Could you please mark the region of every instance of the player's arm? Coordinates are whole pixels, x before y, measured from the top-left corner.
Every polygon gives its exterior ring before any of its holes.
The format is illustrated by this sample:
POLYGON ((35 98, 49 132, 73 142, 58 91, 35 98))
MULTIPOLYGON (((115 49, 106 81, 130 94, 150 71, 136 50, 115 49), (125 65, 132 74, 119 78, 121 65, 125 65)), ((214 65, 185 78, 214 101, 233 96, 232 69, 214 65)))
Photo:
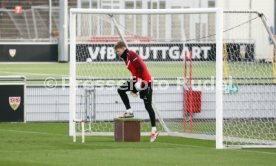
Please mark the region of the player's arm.
POLYGON ((142 77, 144 70, 141 59, 139 59, 137 54, 133 53, 132 55, 131 53, 130 60, 133 64, 136 69, 137 73, 137 75, 140 77, 138 78, 142 78, 142 77))
POLYGON ((137 57, 139 56, 138 55, 134 53, 132 55, 131 53, 130 60, 134 66, 136 70, 136 80, 135 87, 139 92, 143 86, 143 82, 142 82, 144 70, 143 63, 141 59, 137 57))

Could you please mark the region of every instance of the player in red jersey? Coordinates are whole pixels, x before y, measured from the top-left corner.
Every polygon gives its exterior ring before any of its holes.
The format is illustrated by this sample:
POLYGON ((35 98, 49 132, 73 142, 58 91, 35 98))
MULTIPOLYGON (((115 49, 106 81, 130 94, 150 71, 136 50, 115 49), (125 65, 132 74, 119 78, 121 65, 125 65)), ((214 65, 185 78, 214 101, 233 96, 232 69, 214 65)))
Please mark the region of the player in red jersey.
POLYGON ((127 91, 131 91, 132 94, 136 96, 139 90, 139 93, 140 97, 144 102, 145 107, 149 115, 151 123, 152 129, 150 137, 150 142, 154 142, 157 138, 158 134, 156 127, 156 123, 155 114, 154 110, 152 106, 152 78, 145 64, 142 59, 138 54, 131 50, 128 50, 126 44, 122 41, 120 41, 115 44, 114 48, 117 54, 118 55, 123 59, 128 70, 132 73, 133 79, 127 81, 122 85, 118 88, 118 92, 126 108, 126 111, 123 116, 120 117, 125 118, 130 118, 134 117, 134 115, 129 102, 129 99, 126 93, 127 91))

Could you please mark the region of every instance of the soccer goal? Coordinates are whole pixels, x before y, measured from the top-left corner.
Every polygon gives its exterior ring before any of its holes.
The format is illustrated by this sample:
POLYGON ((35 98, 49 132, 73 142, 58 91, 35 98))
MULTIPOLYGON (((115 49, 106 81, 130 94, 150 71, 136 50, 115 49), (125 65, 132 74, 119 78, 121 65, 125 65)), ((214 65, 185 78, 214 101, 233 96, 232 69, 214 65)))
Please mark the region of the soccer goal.
MULTIPOLYGON (((110 9, 71 9, 70 14, 70 121, 69 130, 71 136, 77 134, 82 130, 78 122, 84 122, 85 135, 114 135, 114 119, 123 113, 125 108, 117 92, 118 87, 131 76, 124 63, 115 53, 113 47, 118 40, 124 40, 129 49, 136 51, 144 60, 154 80, 153 104, 157 117, 159 131, 166 135, 216 140, 216 149, 228 147, 276 147, 276 110, 275 95, 276 89, 273 80, 273 47, 275 42, 262 14, 250 11, 234 12, 210 8, 202 9, 182 9, 130 10, 122 9, 118 10, 110 9)), ((136 118, 141 119, 141 133, 146 135, 150 130, 150 126, 148 114, 145 109, 142 100, 129 96, 131 105, 136 118)))

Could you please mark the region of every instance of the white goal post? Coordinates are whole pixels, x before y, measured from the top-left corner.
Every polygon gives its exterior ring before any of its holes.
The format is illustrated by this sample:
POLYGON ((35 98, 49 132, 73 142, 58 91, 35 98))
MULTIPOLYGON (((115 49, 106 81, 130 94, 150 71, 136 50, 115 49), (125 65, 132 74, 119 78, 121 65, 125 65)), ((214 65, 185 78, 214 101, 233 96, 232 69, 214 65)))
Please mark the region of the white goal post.
MULTIPOLYGON (((117 94, 117 87, 130 76, 123 63, 114 52, 113 46, 119 40, 124 40, 130 49, 136 51, 144 60, 154 80, 153 103, 157 117, 157 129, 166 135, 216 140, 216 148, 221 149, 229 147, 256 147, 275 147, 276 114, 273 103, 275 88, 272 75, 273 71, 272 66, 273 53, 269 52, 275 43, 262 15, 257 12, 249 11, 224 11, 218 8, 190 8, 188 9, 94 9, 70 9, 70 108, 69 135, 83 135, 83 127, 85 127, 85 135, 113 135, 113 119, 124 112, 124 106, 117 94), (80 126, 75 126, 77 121, 85 122, 81 131, 80 126), (255 105, 258 99, 260 105, 255 105), (260 136, 260 132, 265 137, 260 136)), ((137 118, 141 119, 141 125, 142 135, 149 133, 149 118, 142 102, 137 98, 130 97, 131 105, 137 118)))

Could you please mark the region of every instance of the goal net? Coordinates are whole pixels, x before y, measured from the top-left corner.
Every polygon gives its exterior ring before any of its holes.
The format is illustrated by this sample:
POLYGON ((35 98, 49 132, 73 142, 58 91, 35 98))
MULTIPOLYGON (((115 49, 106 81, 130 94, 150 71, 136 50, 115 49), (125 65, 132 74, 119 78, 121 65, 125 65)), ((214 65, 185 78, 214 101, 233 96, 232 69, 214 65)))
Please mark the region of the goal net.
POLYGON ((224 27, 223 31, 224 47, 224 78, 223 111, 223 138, 225 146, 252 147, 276 147, 276 118, 275 103, 274 101, 276 88, 273 76, 276 72, 273 68, 273 50, 275 47, 275 41, 271 33, 265 17, 263 14, 257 12, 247 11, 240 12, 230 11, 224 13, 224 27))
MULTIPOLYGON (((255 12, 224 12, 223 17, 220 10, 212 9, 145 10, 106 10, 72 9, 70 19, 70 135, 81 130, 74 121, 85 121, 86 135, 114 135, 114 119, 125 112, 125 108, 117 92, 117 88, 131 76, 124 63, 115 53, 113 47, 117 41, 124 40, 130 49, 136 51, 142 58, 146 64, 154 80, 153 95, 153 105, 155 110, 158 130, 167 135, 206 139, 217 139, 217 149, 232 145, 275 145, 275 139, 275 86, 273 82, 273 71, 272 67, 273 49, 268 31, 262 21, 262 16, 255 12)), ((130 103, 136 118, 141 119, 141 128, 142 134, 148 134, 150 127, 149 117, 142 100, 129 95, 130 103)))

